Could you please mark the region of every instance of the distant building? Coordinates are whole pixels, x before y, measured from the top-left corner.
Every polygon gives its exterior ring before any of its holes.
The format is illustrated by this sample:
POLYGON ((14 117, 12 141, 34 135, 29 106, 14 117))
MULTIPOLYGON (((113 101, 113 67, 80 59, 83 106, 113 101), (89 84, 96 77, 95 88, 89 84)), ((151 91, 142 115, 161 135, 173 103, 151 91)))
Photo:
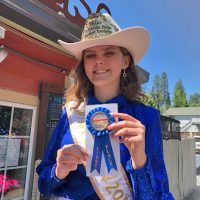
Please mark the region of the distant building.
POLYGON ((194 136, 196 139, 196 149, 199 153, 200 151, 200 107, 181 107, 177 108, 170 108, 166 111, 166 115, 171 117, 175 119, 180 121, 180 130, 182 137, 188 137, 194 136))
POLYGON ((177 120, 170 117, 169 117, 162 115, 161 116, 161 126, 163 135, 163 139, 167 139, 165 140, 172 139, 179 139, 179 140, 181 139, 180 130, 180 122, 177 120))
POLYGON ((183 132, 200 132, 200 107, 180 107, 178 108, 170 108, 166 111, 166 115, 171 117, 175 119, 180 121, 180 131, 183 132))

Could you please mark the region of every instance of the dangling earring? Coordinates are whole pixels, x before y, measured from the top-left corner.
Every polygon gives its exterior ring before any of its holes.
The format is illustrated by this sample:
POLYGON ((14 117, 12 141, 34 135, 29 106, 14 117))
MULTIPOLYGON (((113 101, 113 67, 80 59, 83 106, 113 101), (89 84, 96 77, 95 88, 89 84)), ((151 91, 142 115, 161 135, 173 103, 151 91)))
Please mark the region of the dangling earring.
POLYGON ((123 69, 123 77, 126 78, 127 76, 126 69, 123 69))

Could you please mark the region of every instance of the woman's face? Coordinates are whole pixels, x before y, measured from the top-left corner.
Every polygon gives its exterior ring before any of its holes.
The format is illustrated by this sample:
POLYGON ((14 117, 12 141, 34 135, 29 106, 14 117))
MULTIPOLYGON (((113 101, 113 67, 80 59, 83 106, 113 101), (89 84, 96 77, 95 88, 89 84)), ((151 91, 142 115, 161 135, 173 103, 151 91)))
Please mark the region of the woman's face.
POLYGON ((93 83, 94 87, 107 87, 105 86, 114 87, 119 87, 120 81, 120 77, 122 69, 126 69, 129 66, 130 58, 131 57, 123 55, 121 50, 119 46, 101 45, 103 46, 98 46, 89 48, 85 50, 83 56, 85 72, 89 80, 93 83))

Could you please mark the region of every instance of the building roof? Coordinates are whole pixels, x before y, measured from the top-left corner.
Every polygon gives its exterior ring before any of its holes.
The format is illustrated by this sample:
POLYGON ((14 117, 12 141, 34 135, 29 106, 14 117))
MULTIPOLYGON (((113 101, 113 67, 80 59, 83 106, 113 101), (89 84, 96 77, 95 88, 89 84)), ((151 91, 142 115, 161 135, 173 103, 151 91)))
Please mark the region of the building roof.
POLYGON ((71 21, 66 18, 59 16, 59 14, 46 6, 42 2, 37 1, 37 3, 33 1, 22 0, 20 1, 0 1, 0 11, 1 13, 0 20, 10 26, 15 26, 12 28, 17 28, 21 31, 28 35, 33 34, 31 36, 46 43, 47 39, 55 43, 60 39, 67 42, 77 42, 81 36, 81 32, 82 28, 76 24, 72 23, 71 21), (43 37, 46 38, 44 41, 43 37), (22 28, 19 27, 24 27, 22 28))
POLYGON ((148 72, 138 65, 136 65, 136 69, 138 76, 138 80, 139 78, 140 83, 145 83, 149 81, 149 74, 150 76, 149 72, 148 72))
POLYGON ((180 107, 176 108, 170 108, 166 111, 166 115, 169 116, 173 116, 182 115, 180 116, 185 115, 191 115, 189 116, 199 115, 200 117, 200 107, 180 107))

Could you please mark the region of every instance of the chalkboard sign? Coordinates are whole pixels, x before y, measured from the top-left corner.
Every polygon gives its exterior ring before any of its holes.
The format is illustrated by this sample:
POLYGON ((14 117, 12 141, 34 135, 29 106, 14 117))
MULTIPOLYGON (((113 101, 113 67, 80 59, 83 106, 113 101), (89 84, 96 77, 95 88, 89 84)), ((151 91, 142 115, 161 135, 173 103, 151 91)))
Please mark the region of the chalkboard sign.
POLYGON ((57 125, 61 115, 63 102, 63 95, 52 93, 48 93, 48 100, 47 115, 46 124, 45 129, 46 127, 45 136, 45 149, 53 132, 57 125))

